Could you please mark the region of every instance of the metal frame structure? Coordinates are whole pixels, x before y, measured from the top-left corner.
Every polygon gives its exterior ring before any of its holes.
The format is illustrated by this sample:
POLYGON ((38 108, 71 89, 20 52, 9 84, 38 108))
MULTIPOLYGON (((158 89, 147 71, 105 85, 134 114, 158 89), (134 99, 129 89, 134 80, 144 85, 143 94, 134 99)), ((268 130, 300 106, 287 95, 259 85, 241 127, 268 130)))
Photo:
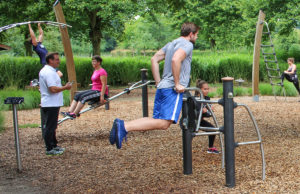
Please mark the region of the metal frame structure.
POLYGON ((9 29, 21 26, 21 25, 32 24, 37 23, 41 23, 54 26, 59 27, 73 27, 67 24, 57 22, 49 21, 29 21, 27 22, 23 22, 12 24, 7 25, 2 27, 0 27, 0 33, 9 29))
MULTIPOLYGON (((260 144, 260 148, 262 161, 262 179, 265 180, 265 162, 264 153, 261 135, 258 127, 254 117, 250 109, 247 105, 235 103, 233 100, 233 78, 222 78, 223 82, 223 98, 216 101, 208 100, 204 99, 200 89, 196 88, 188 88, 185 90, 190 91, 195 90, 199 91, 201 95, 200 98, 196 98, 196 101, 201 103, 201 108, 196 128, 194 124, 195 120, 194 111, 195 106, 191 103, 189 103, 189 97, 183 99, 182 115, 183 117, 183 127, 182 131, 183 139, 183 163, 184 175, 192 174, 192 138, 198 135, 215 135, 219 134, 222 138, 221 133, 224 133, 225 149, 225 163, 226 185, 228 187, 235 187, 235 148, 242 145, 260 144), (234 108, 239 106, 244 107, 247 111, 252 121, 258 137, 258 140, 245 142, 235 142, 234 137, 234 108), (202 114, 203 107, 205 103, 214 104, 219 104, 223 106, 224 114, 224 126, 220 127, 216 124, 217 128, 201 127, 200 125, 202 114), (205 130, 210 132, 198 133, 198 130, 205 130)), ((224 155, 222 158, 222 166, 223 168, 224 155)), ((215 117, 213 117, 215 123, 217 123, 215 117)), ((207 106, 210 111, 212 109, 208 106, 207 106)), ((223 154, 223 148, 222 151, 223 154)))
POLYGON ((13 112, 13 117, 14 129, 15 139, 16 157, 18 169, 18 172, 21 172, 22 170, 21 158, 20 153, 20 146, 19 135, 18 122, 17 105, 23 103, 24 101, 24 97, 9 97, 4 100, 4 104, 12 104, 13 112))
POLYGON ((283 82, 281 79, 281 74, 274 46, 268 24, 268 23, 264 21, 261 23, 265 24, 266 28, 266 31, 263 31, 262 34, 264 34, 268 35, 269 40, 268 44, 266 41, 266 44, 261 44, 262 56, 263 54, 265 65, 266 65, 266 69, 268 73, 268 77, 270 82, 270 84, 272 87, 273 94, 276 100, 277 100, 276 91, 274 87, 275 86, 279 86, 282 88, 282 92, 286 101, 286 93, 283 82), (275 80, 275 84, 274 82, 275 80))
MULTIPOLYGON (((113 100, 122 95, 127 93, 128 94, 133 90, 138 88, 143 87, 151 83, 154 83, 154 81, 149 81, 151 80, 144 82, 143 81, 139 81, 135 83, 128 88, 125 89, 121 92, 107 99, 106 98, 106 103, 107 103, 113 100)), ((92 104, 88 107, 79 112, 79 114, 82 114, 86 112, 94 109, 99 107, 103 105, 102 103, 102 105, 97 102, 92 104)), ((73 120, 74 118, 67 116, 63 118, 59 120, 58 119, 58 124, 60 124, 67 120, 73 120)))

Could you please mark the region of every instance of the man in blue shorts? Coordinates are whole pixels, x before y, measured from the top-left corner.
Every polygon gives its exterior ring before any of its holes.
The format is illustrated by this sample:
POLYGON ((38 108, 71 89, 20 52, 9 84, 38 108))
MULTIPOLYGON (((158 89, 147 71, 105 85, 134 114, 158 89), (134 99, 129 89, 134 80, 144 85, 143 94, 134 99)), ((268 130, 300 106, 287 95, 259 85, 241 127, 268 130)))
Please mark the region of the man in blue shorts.
POLYGON ((172 123, 177 123, 181 110, 183 93, 189 82, 191 68, 192 54, 194 44, 198 37, 199 27, 192 23, 184 23, 181 28, 181 36, 178 38, 167 44, 154 55, 151 59, 153 77, 156 83, 157 89, 154 103, 153 118, 147 117, 125 122, 119 118, 115 119, 111 130, 109 140, 112 145, 116 143, 116 148, 121 149, 123 139, 126 138, 128 132, 135 131, 143 131, 160 129, 167 130, 172 123), (159 67, 159 62, 165 59, 164 69, 162 79, 160 78, 159 67))

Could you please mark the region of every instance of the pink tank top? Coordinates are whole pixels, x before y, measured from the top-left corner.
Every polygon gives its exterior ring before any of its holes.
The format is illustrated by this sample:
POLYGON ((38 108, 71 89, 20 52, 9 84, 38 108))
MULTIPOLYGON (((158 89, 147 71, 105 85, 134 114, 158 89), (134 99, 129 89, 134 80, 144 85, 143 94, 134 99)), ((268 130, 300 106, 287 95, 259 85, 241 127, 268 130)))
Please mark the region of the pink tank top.
MULTIPOLYGON (((97 90, 101 92, 102 88, 102 83, 100 77, 103 76, 107 76, 107 72, 102 68, 100 70, 96 70, 94 71, 92 77, 91 75, 92 85, 92 90, 97 90)), ((108 88, 106 85, 106 89, 105 94, 108 95, 108 88)))

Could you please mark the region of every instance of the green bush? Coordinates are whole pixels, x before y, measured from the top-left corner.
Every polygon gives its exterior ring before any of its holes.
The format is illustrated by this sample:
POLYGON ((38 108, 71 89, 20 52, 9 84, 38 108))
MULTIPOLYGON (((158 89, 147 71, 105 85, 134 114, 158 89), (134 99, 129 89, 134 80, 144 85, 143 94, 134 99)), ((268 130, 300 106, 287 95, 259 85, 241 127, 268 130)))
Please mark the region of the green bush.
POLYGON ((289 49, 288 53, 289 57, 291 57, 295 58, 295 62, 300 62, 300 44, 292 44, 289 49))
POLYGON ((228 77, 226 76, 237 78, 235 79, 241 78, 245 80, 251 80, 252 78, 252 60, 250 56, 234 56, 232 57, 228 57, 220 60, 219 66, 219 70, 220 74, 219 77, 228 77))
MULTIPOLYGON (((0 109, 3 110, 7 110, 11 109, 11 105, 5 104, 4 105, 4 100, 8 97, 24 97, 24 101, 22 104, 18 105, 18 109, 23 110, 37 108, 41 107, 40 106, 40 92, 37 90, 22 90, 10 89, 0 90, 0 109)), ((69 106, 70 102, 69 95, 69 91, 65 91, 63 92, 64 100, 64 104, 65 106, 69 106)))
MULTIPOLYGON (((236 54, 211 52, 209 53, 194 56, 192 62, 192 68, 191 75, 192 81, 199 79, 203 79, 210 83, 216 83, 220 82, 222 77, 229 76, 233 77, 236 79, 241 78, 247 81, 252 80, 252 56, 249 54, 236 54)), ((103 68, 108 72, 108 84, 115 86, 126 85, 130 82, 134 82, 141 79, 141 74, 140 69, 144 68, 148 69, 148 79, 153 79, 151 69, 151 64, 150 57, 103 57, 103 68)), ((4 56, 0 58, 0 72, 2 76, 0 78, 0 88, 14 86, 18 88, 23 88, 30 83, 31 80, 38 78, 38 74, 41 68, 38 58, 26 57, 18 57, 4 56)), ((87 57, 76 57, 74 58, 77 82, 80 83, 83 88, 88 88, 91 81, 91 77, 93 70, 91 63, 91 58, 87 57)), ((266 68, 263 59, 261 59, 259 73, 260 77, 260 81, 266 81, 268 80, 266 68)), ((68 77, 65 58, 61 58, 61 63, 59 69, 62 71, 64 75, 62 79, 63 84, 68 81, 68 77)), ((286 61, 278 64, 281 72, 287 68, 286 61)), ((163 69, 163 61, 160 66, 160 70, 161 76, 163 69)))
POLYGON ((247 88, 239 87, 235 87, 233 88, 234 90, 233 92, 234 96, 243 96, 248 95, 248 89, 247 88))
MULTIPOLYGON (((268 95, 270 96, 274 95, 273 90, 271 85, 267 83, 263 83, 259 84, 259 89, 260 95, 268 95)), ((293 84, 287 81, 284 81, 284 87, 286 94, 286 96, 297 96, 298 94, 297 90, 296 89, 293 84)), ((278 96, 284 96, 284 94, 282 88, 283 87, 278 86, 274 86, 274 91, 277 97, 278 96)))

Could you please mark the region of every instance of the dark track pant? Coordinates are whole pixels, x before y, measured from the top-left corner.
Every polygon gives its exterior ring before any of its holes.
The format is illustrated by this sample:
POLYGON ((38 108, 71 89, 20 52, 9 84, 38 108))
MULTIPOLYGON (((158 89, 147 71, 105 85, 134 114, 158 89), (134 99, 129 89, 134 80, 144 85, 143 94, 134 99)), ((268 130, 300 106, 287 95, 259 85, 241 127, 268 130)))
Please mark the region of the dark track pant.
MULTIPOLYGON (((213 147, 214 143, 214 142, 216 135, 210 135, 208 136, 209 142, 209 148, 213 147)), ((201 127, 214 127, 212 124, 205 120, 202 120, 200 124, 201 127)))
POLYGON ((299 94, 300 94, 299 83, 297 75, 296 76, 292 76, 288 74, 284 73, 282 73, 281 77, 282 81, 283 81, 285 77, 288 81, 293 83, 299 94))
POLYGON ((57 146, 56 131, 58 118, 60 107, 43 107, 41 108, 42 116, 42 128, 43 136, 47 151, 49 151, 55 147, 57 146))

